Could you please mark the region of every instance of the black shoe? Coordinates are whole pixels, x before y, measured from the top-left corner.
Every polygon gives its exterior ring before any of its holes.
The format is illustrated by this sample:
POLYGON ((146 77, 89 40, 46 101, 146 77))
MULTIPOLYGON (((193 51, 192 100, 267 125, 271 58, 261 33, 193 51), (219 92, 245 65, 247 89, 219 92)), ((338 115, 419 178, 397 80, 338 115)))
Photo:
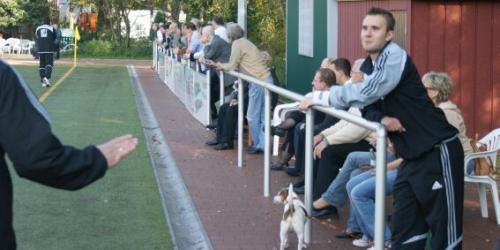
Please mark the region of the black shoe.
POLYGON ((319 209, 317 209, 313 208, 312 211, 311 216, 316 218, 321 219, 331 217, 333 217, 337 219, 339 218, 338 212, 335 206, 327 206, 326 207, 319 209))
POLYGON ((214 148, 216 150, 224 150, 233 149, 233 145, 231 145, 227 143, 221 143, 217 144, 214 148))
POLYGON ((211 146, 213 146, 219 144, 218 140, 217 139, 213 139, 208 141, 204 144, 211 146))
POLYGON ((271 126, 271 135, 274 136, 284 137, 286 133, 286 130, 280 127, 275 126, 271 126))
POLYGON ((286 170, 286 173, 290 176, 296 177, 301 175, 299 174, 301 174, 299 169, 297 169, 294 165, 290 165, 286 170))
POLYGON ((305 181, 303 180, 301 180, 293 183, 293 187, 294 189, 300 187, 304 187, 305 183, 305 181))
POLYGON ((210 124, 206 126, 206 128, 212 130, 216 129, 216 125, 210 124))
POLYGON ((263 153, 263 150, 259 148, 252 146, 251 146, 247 148, 247 153, 250 154, 259 154, 263 153))
POLYGON ((288 165, 287 163, 276 162, 271 165, 270 169, 274 171, 280 171, 284 170, 285 166, 289 166, 288 165))
POLYGON ((303 185, 304 186, 294 187, 293 189, 296 194, 304 194, 305 190, 305 186, 303 185))

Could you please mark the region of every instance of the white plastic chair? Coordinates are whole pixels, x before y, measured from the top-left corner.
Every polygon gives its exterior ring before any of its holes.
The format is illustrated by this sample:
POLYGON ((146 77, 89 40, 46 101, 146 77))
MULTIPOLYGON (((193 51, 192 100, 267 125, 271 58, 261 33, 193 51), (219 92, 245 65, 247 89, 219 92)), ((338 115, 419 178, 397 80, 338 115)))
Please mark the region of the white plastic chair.
POLYGON ((478 176, 471 174, 467 174, 467 168, 468 162, 472 160, 478 158, 485 157, 489 157, 494 166, 496 166, 497 152, 500 148, 500 128, 497 128, 478 141, 480 143, 486 145, 487 151, 484 152, 472 153, 466 156, 464 161, 465 165, 465 181, 468 182, 477 183, 478 185, 479 196, 480 200, 481 214, 483 218, 488 218, 488 212, 486 192, 486 186, 489 185, 491 190, 493 203, 496 216, 497 224, 500 225, 500 204, 498 192, 498 186, 496 181, 488 176, 478 176))
MULTIPOLYGON (((274 110, 273 115, 272 125, 275 126, 279 125, 279 124, 285 120, 285 117, 286 113, 294 110, 298 110, 298 107, 299 103, 297 102, 292 102, 294 103, 289 103, 277 105, 276 106, 274 110)), ((279 152, 279 143, 280 137, 278 136, 274 136, 273 139, 273 156, 277 156, 279 152)))
POLYGON ((20 53, 21 51, 21 40, 17 38, 9 38, 6 40, 8 44, 10 49, 9 48, 9 53, 11 54, 17 51, 17 53, 20 53))
POLYGON ((32 41, 28 40, 21 40, 21 45, 20 43, 21 50, 21 54, 30 54, 30 51, 32 47, 32 41))

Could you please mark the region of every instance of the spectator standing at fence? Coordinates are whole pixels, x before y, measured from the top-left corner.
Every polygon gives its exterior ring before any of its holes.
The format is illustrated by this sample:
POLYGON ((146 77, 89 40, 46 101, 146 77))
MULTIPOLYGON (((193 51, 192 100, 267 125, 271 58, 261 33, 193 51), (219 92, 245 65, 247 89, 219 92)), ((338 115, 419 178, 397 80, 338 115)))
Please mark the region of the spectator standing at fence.
MULTIPOLYGON (((250 41, 244 37, 244 30, 238 24, 232 23, 227 24, 229 42, 232 44, 231 54, 229 62, 224 64, 216 63, 214 68, 226 71, 238 69, 242 73, 269 83, 273 85, 273 79, 271 75, 270 66, 271 58, 268 53, 262 52, 250 41)), ((250 83, 249 90, 249 104, 247 112, 247 119, 251 136, 254 144, 248 147, 247 152, 251 154, 258 154, 263 152, 264 146, 264 88, 254 83, 250 83)))
POLYGON ((164 41, 164 36, 165 32, 164 30, 164 26, 163 24, 159 24, 158 26, 158 30, 156 32, 156 41, 158 44, 162 44, 164 41))
POLYGON ((152 25, 149 32, 149 39, 152 43, 155 40, 157 31, 158 29, 158 24, 156 23, 152 23, 152 25))
POLYGON ((200 41, 200 34, 195 24, 191 23, 187 23, 185 27, 185 35, 188 42, 188 46, 186 51, 184 55, 182 56, 186 59, 189 59, 193 61, 194 61, 194 54, 198 52, 202 49, 202 45, 200 41))
POLYGON ((15 170, 20 176, 47 186, 61 189, 72 190, 80 189, 103 177, 107 170, 113 167, 123 158, 134 150, 137 144, 137 139, 129 135, 119 137, 98 146, 89 146, 81 150, 68 146, 62 145, 58 138, 52 133, 47 113, 39 102, 26 83, 10 66, 0 61, 0 194, 0 249, 15 249, 16 245, 13 224, 13 188, 9 170, 4 159, 7 154, 13 165, 15 170))
POLYGON ((54 22, 52 25, 53 28, 56 35, 56 39, 54 41, 54 47, 55 55, 55 59, 59 59, 60 57, 60 46, 62 38, 62 33, 60 28, 59 27, 57 22, 54 22))
POLYGON ((403 158, 394 187, 394 212, 392 216, 393 228, 392 249, 424 249, 429 228, 432 234, 432 249, 461 249, 463 237, 462 228, 464 173, 463 168, 464 154, 461 143, 457 136, 458 132, 447 120, 442 110, 436 108, 428 96, 413 62, 406 52, 393 42, 395 19, 389 11, 372 7, 365 16, 362 23, 361 38, 362 46, 369 55, 361 68, 367 75, 362 83, 331 88, 329 92, 315 93, 314 98, 305 99, 301 104, 303 110, 314 104, 343 108, 351 106, 365 106, 379 101, 381 107, 379 111, 382 115, 379 120, 387 129, 389 138, 393 142, 397 155, 403 158))
MULTIPOLYGON (((214 35, 214 30, 212 26, 207 26, 203 28, 201 41, 205 46, 203 52, 204 55, 200 62, 204 63, 206 61, 210 62, 211 61, 217 63, 228 63, 231 53, 231 45, 218 36, 214 35)), ((219 94, 220 80, 218 73, 214 68, 211 68, 210 75, 210 97, 211 115, 213 121, 218 117, 215 104, 220 98, 219 94)), ((229 83, 233 82, 235 78, 228 75, 223 79, 229 83)))
POLYGON ((224 28, 224 22, 222 18, 223 17, 215 16, 214 16, 212 20, 212 25, 214 29, 215 35, 219 36, 221 38, 225 41, 229 43, 229 41, 227 31, 225 26, 224 28))
POLYGON ((53 27, 50 25, 50 21, 48 17, 45 17, 42 25, 41 25, 36 28, 36 37, 37 51, 39 58, 39 70, 40 80, 43 87, 50 87, 51 85, 50 80, 53 68, 54 62, 54 43, 57 37, 53 27))

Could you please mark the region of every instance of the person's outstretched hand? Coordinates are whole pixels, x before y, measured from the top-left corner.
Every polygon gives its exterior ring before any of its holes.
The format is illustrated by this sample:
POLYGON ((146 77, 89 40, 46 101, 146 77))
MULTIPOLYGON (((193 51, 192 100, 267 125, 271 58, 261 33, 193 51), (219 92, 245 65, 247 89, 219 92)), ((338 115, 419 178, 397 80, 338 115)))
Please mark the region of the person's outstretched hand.
POLYGON ((97 146, 97 147, 101 152, 107 160, 108 168, 112 168, 122 159, 133 151, 134 151, 138 143, 138 139, 129 134, 127 134, 113 139, 107 142, 97 146))

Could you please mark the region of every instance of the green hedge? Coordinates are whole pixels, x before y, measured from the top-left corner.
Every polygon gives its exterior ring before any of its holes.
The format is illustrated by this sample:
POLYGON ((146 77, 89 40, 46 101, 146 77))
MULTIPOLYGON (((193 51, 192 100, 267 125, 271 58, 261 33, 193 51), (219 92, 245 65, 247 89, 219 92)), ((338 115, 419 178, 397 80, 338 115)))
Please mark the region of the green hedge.
MULTIPOLYGON (((152 55, 152 46, 150 41, 146 38, 142 39, 136 40, 131 41, 130 46, 127 48, 125 44, 121 44, 115 41, 103 40, 93 40, 85 42, 81 42, 78 46, 78 57, 90 58, 122 58, 145 59, 151 59, 152 55)), ((68 52, 63 54, 63 56, 71 57, 73 54, 73 52, 68 52)))

